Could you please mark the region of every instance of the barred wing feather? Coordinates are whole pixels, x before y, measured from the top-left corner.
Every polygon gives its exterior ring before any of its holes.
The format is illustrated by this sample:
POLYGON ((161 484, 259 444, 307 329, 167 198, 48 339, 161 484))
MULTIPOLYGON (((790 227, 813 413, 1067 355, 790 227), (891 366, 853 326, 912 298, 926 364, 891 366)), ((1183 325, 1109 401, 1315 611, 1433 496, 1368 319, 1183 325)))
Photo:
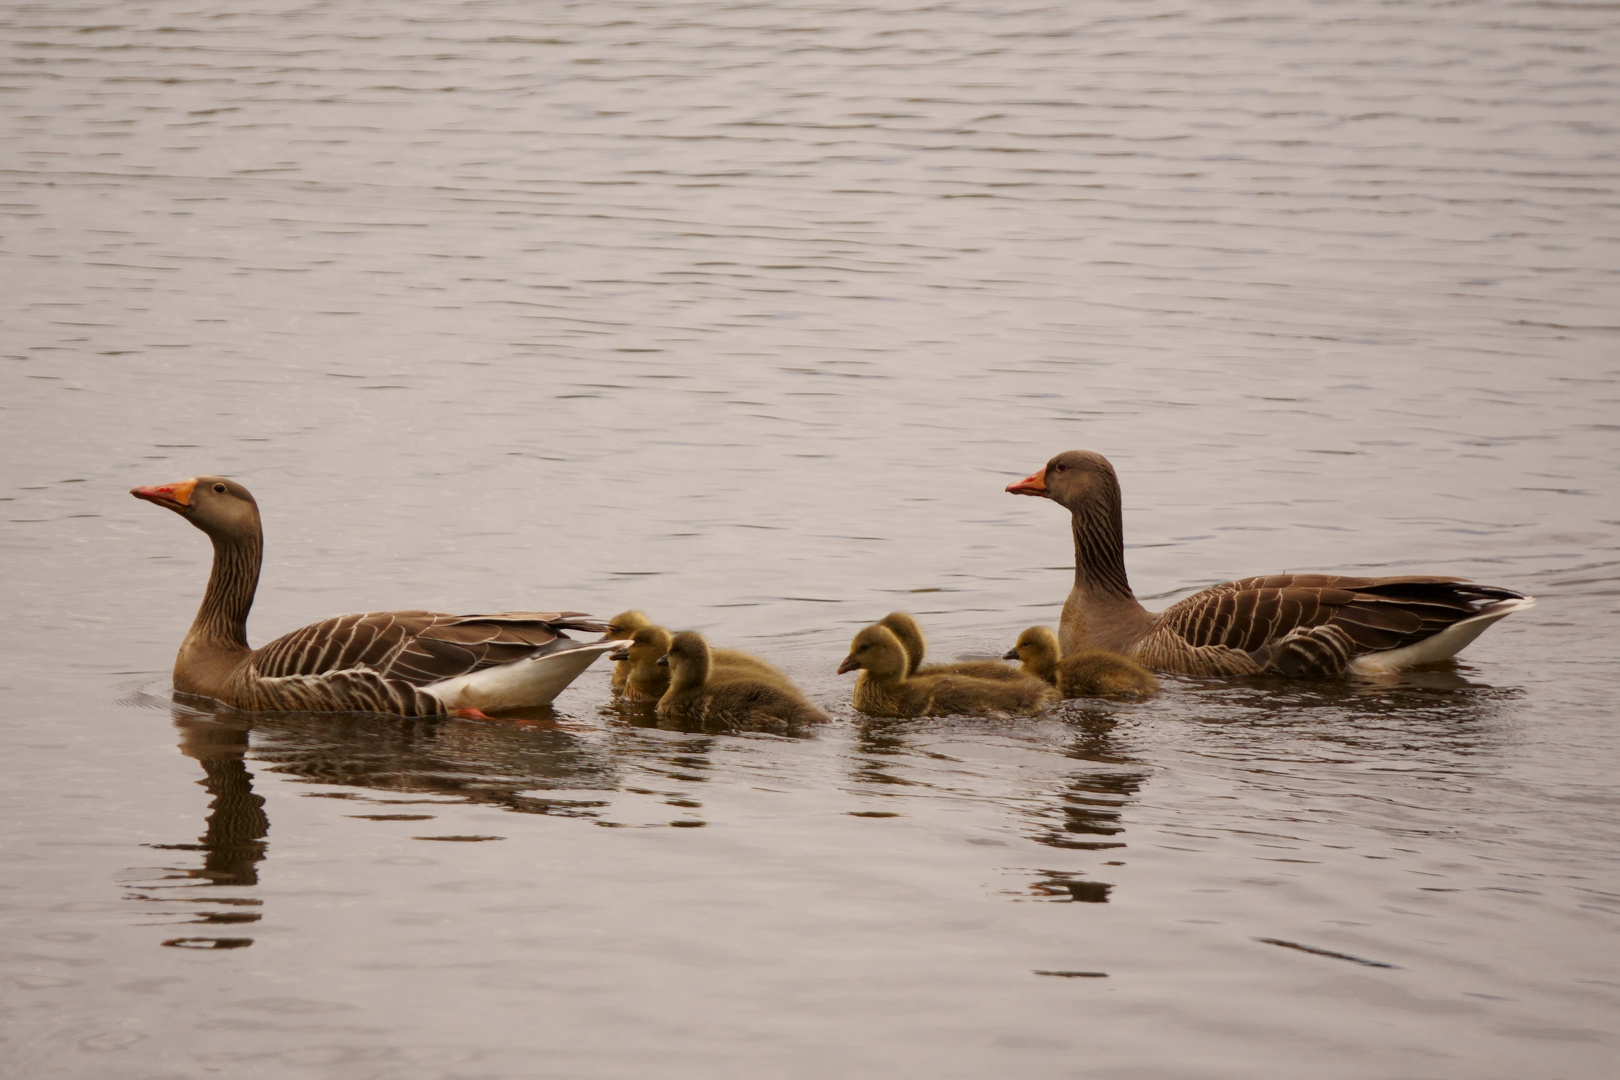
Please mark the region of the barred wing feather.
POLYGON ((1144 640, 1142 652, 1158 662, 1180 653, 1176 668, 1200 674, 1238 674, 1268 671, 1293 675, 1328 675, 1343 672, 1357 657, 1411 647, 1466 620, 1486 615, 1503 602, 1523 600, 1520 593, 1448 577, 1365 578, 1315 574, 1284 574, 1244 579, 1213 587, 1173 605, 1159 616, 1156 630, 1144 640))
POLYGON ((600 631, 606 625, 579 612, 512 612, 492 614, 451 615, 420 611, 391 611, 339 616, 306 626, 269 643, 254 653, 253 665, 260 677, 329 676, 337 672, 363 671, 418 687, 523 659, 566 637, 564 630, 600 631))

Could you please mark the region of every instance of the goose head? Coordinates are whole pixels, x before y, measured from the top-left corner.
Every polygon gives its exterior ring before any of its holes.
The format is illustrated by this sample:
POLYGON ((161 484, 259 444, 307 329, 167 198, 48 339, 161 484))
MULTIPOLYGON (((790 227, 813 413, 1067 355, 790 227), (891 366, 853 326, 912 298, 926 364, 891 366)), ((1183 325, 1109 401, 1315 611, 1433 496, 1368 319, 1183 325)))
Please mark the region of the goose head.
POLYGON ((1035 626, 1027 629, 1021 633, 1014 647, 1005 654, 1003 659, 1019 661, 1025 670, 1047 680, 1055 669, 1061 655, 1057 636, 1049 627, 1035 626))
POLYGON ((168 484, 134 488, 129 492, 135 497, 172 510, 211 537, 250 536, 260 531, 260 521, 256 501, 244 486, 223 477, 204 475, 168 484))
POLYGON ((863 628, 852 640, 849 654, 838 668, 839 675, 863 668, 880 679, 896 679, 904 677, 908 667, 908 656, 900 640, 890 628, 880 623, 863 628))
POLYGON ((1056 455, 1041 469, 1022 480, 1008 485, 1005 490, 1010 493, 1046 497, 1072 510, 1088 504, 1118 502, 1120 497, 1117 477, 1111 464, 1101 455, 1087 450, 1071 450, 1056 455))

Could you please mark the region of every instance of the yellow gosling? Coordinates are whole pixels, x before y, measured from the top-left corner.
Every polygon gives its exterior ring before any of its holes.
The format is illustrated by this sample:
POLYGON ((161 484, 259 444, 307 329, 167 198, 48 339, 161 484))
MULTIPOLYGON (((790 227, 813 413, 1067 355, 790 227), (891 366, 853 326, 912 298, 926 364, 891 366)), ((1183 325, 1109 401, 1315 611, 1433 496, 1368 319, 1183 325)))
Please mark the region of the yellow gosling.
POLYGON ((1003 658, 1020 660, 1020 671, 1055 686, 1063 698, 1092 697, 1149 697, 1158 690, 1158 680, 1150 671, 1123 655, 1103 650, 1083 650, 1060 659, 1057 635, 1049 628, 1036 626, 1022 632, 1015 646, 1003 658))
POLYGON ((1154 674, 1134 661, 1120 654, 1104 650, 1085 650, 1069 655, 1058 663, 1056 687, 1063 698, 1089 697, 1138 698, 1151 696, 1159 690, 1159 681, 1154 674))
MULTIPOLYGON (((638 610, 628 610, 613 617, 609 622, 609 628, 601 640, 628 640, 639 630, 652 625, 648 615, 638 610)), ((631 672, 631 663, 625 660, 616 660, 613 667, 610 683, 611 689, 616 693, 621 693, 631 672)), ((619 656, 617 652, 610 656, 619 656)))
POLYGON ((657 714, 661 723, 712 730, 736 729, 782 731, 828 722, 828 716, 804 697, 790 682, 761 676, 738 668, 720 669, 714 664, 710 647, 701 634, 689 631, 674 635, 665 657, 658 662, 667 665, 671 673, 669 687, 657 704, 657 714))
POLYGON ((668 688, 670 680, 669 668, 659 665, 659 660, 668 650, 672 636, 664 627, 646 626, 634 632, 625 648, 609 655, 619 665, 623 665, 627 671, 627 678, 619 688, 619 694, 626 702, 654 704, 661 698, 668 688))
POLYGON ((840 674, 859 670, 852 701, 859 711, 875 716, 904 717, 947 715, 1031 715, 1059 699, 1055 690, 1044 683, 1015 673, 1014 679, 984 679, 956 673, 921 674, 908 678, 909 653, 890 627, 881 623, 866 627, 853 638, 849 654, 838 669, 840 674))
MULTIPOLYGON (((664 627, 645 625, 631 634, 626 647, 610 654, 617 668, 623 667, 628 675, 614 689, 625 702, 656 703, 667 690, 670 679, 669 667, 657 662, 668 650, 673 635, 664 627)), ((766 661, 739 650, 711 648, 711 663, 717 676, 746 675, 791 686, 791 682, 784 673, 766 661)))
POLYGON ((920 626, 911 614, 897 611, 886 616, 878 623, 888 628, 899 640, 906 653, 908 661, 907 676, 955 674, 965 675, 976 678, 1009 680, 1016 679, 1020 673, 1018 669, 994 660, 962 661, 921 666, 927 650, 927 642, 920 626))

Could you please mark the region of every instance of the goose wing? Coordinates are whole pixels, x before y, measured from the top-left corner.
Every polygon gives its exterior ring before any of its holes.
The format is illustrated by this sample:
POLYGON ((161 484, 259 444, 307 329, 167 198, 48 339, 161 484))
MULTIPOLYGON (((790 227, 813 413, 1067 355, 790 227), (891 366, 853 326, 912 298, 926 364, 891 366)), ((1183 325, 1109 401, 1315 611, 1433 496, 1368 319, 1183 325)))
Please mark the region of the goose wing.
POLYGON ((565 630, 606 631, 606 624, 580 612, 511 612, 488 614, 454 615, 420 611, 392 611, 340 616, 314 623, 272 641, 255 652, 252 665, 259 676, 266 679, 335 675, 345 672, 361 672, 418 687, 529 657, 560 641, 567 641, 565 630))
POLYGON ((1408 647, 1467 619, 1488 613, 1499 602, 1523 599, 1520 593, 1449 577, 1402 577, 1368 578, 1315 574, 1284 574, 1244 579, 1213 587, 1173 605, 1159 616, 1155 646, 1180 654, 1181 664, 1165 665, 1194 674, 1236 674, 1266 671, 1292 675, 1328 675, 1341 673, 1356 656, 1408 647))

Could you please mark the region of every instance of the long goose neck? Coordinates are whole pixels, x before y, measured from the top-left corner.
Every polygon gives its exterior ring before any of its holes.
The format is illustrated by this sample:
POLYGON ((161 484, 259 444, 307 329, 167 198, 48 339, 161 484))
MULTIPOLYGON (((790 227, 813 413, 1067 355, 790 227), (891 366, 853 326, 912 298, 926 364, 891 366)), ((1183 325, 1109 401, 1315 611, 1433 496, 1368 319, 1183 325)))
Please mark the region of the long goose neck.
POLYGON ((1070 510, 1075 553, 1075 589, 1094 598, 1139 607, 1129 584, 1125 567, 1121 500, 1117 484, 1110 484, 1101 497, 1089 499, 1070 510))
POLYGON ((243 650, 249 649, 246 631, 246 621, 252 605, 261 568, 263 540, 261 530, 255 525, 251 532, 235 534, 210 534, 214 549, 214 558, 207 588, 188 637, 188 641, 243 650))

